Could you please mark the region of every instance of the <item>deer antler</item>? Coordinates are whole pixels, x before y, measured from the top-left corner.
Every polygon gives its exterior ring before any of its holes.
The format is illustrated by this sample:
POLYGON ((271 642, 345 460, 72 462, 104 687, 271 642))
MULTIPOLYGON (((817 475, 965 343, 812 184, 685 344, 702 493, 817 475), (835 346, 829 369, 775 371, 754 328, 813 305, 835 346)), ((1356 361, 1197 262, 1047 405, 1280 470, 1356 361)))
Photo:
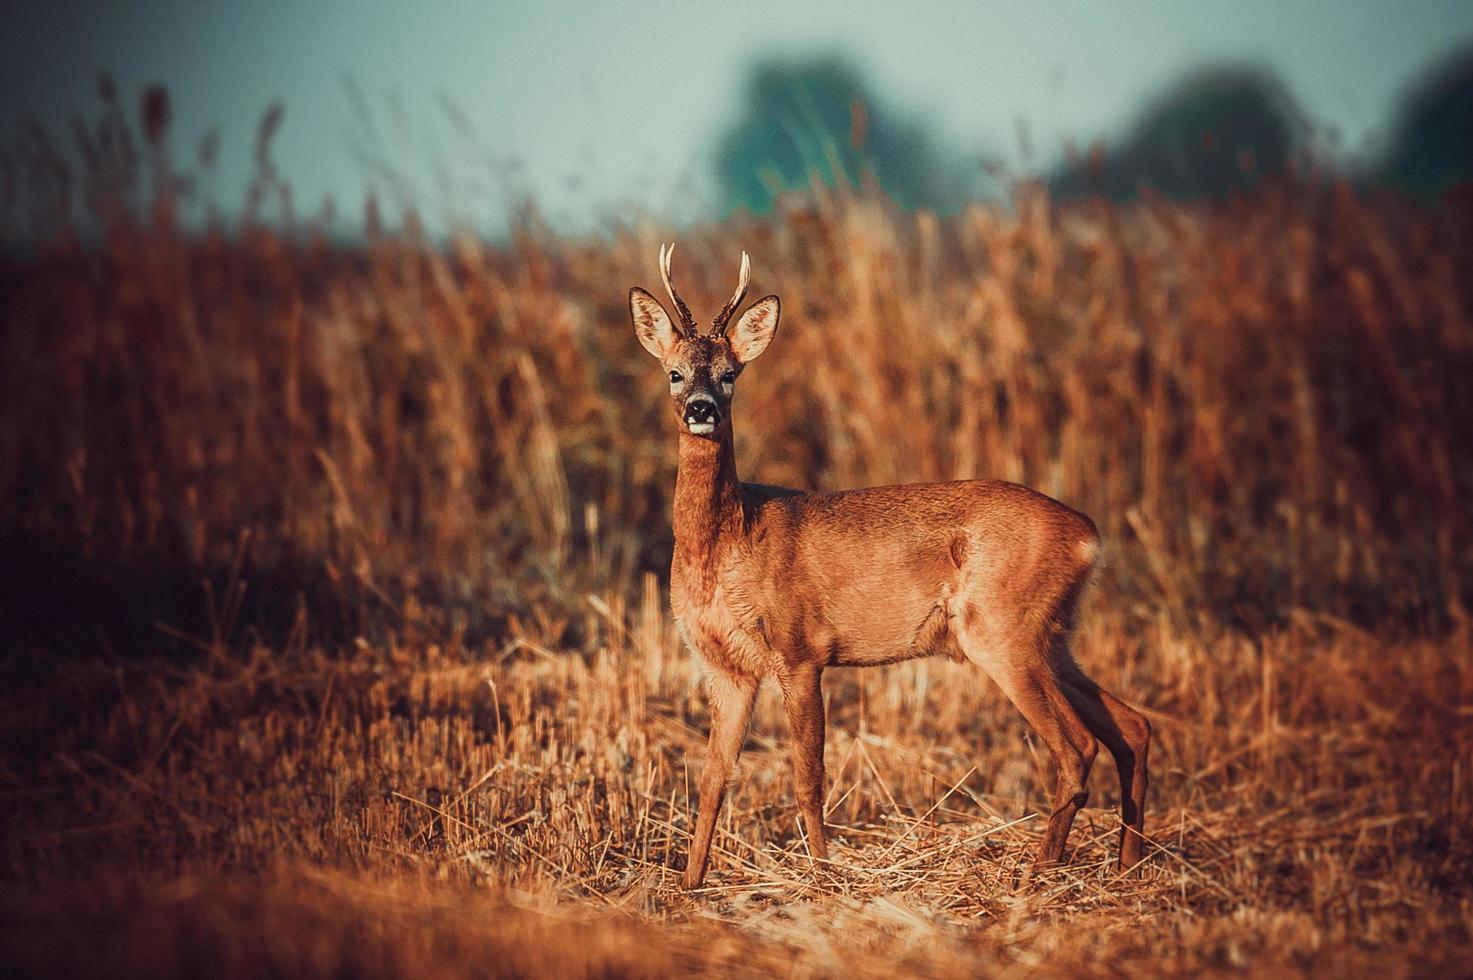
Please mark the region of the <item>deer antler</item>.
POLYGON ((660 271, 665 286, 677 310, 684 332, 689 335, 693 335, 697 332, 696 323, 687 305, 679 295, 674 287, 670 270, 674 247, 674 242, 667 247, 662 244, 660 252, 660 271))
POLYGON ((730 319, 739 307, 748 289, 750 280, 750 262, 747 253, 743 251, 741 260, 738 284, 736 290, 731 298, 713 320, 712 336, 724 336, 730 319))

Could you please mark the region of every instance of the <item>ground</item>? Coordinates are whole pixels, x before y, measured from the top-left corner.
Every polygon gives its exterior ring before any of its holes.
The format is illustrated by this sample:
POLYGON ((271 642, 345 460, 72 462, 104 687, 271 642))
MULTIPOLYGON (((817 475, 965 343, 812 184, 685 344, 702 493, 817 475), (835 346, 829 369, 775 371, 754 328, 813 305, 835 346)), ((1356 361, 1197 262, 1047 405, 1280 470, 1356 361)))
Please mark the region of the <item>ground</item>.
POLYGON ((96 241, 73 233, 0 261, 0 795, 0 956, 13 974, 126 975, 928 974, 1453 974, 1473 963, 1473 510, 1472 213, 1452 202, 1434 210, 1317 178, 1284 179, 1223 204, 1056 202, 1035 185, 947 218, 903 210, 864 191, 817 188, 775 210, 683 232, 675 273, 693 307, 719 307, 744 249, 753 256, 753 294, 781 294, 783 321, 772 347, 742 375, 733 407, 743 479, 825 489, 982 476, 1027 483, 1092 516, 1102 535, 1102 566, 1081 607, 1074 655, 1093 677, 1146 712, 1154 727, 1146 862, 1130 877, 1115 872, 1118 790, 1109 754, 1099 756, 1064 866, 1023 880, 1048 801, 1048 755, 998 689, 969 665, 937 660, 826 673, 829 863, 813 862, 798 828, 780 704, 770 688, 761 697, 703 890, 679 889, 708 720, 697 667, 667 613, 674 433, 664 375, 636 343, 626 304, 630 285, 657 283, 658 229, 644 222, 584 240, 554 234, 529 213, 509 242, 427 241, 412 220, 344 246, 309 227, 178 227, 168 199, 118 213, 96 241))

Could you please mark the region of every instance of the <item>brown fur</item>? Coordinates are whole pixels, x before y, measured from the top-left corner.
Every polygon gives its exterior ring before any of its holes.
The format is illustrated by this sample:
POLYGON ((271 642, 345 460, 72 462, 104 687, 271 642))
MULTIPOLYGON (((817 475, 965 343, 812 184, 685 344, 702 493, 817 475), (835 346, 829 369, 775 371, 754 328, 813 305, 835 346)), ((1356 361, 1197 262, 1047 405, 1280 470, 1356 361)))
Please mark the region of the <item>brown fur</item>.
POLYGON ((672 384, 672 397, 681 422, 671 578, 672 609, 684 639, 707 663, 712 729, 686 883, 693 888, 703 881, 714 825, 761 680, 773 676, 780 684, 793 737, 798 803, 812 854, 827 857, 822 811, 824 726, 820 676, 827 666, 877 666, 935 654, 973 662, 991 676, 1039 733, 1057 764, 1052 812, 1034 863, 1059 862, 1073 818, 1086 799, 1089 772, 1101 740, 1115 757, 1122 787, 1120 865, 1128 868, 1140 861, 1150 728, 1142 716, 1091 681, 1073 660, 1066 643, 1082 591, 1092 575, 1100 544, 1090 518, 1027 487, 991 480, 879 487, 839 492, 802 492, 739 482, 734 456, 730 414, 731 386, 719 380, 763 351, 778 326, 776 297, 758 300, 727 336, 702 337, 674 327, 652 296, 636 289, 630 303, 640 340, 682 382, 672 384), (696 435, 686 423, 686 404, 691 398, 714 399, 721 416, 713 432, 696 435))

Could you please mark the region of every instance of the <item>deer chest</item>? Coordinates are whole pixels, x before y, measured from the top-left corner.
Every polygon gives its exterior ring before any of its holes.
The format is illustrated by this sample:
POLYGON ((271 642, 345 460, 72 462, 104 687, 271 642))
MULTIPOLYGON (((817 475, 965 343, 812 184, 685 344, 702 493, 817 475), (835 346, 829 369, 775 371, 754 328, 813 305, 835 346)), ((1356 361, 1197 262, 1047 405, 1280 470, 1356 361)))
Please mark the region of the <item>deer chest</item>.
POLYGON ((773 651, 763 631, 761 617, 718 585, 703 602, 692 602, 678 589, 672 596, 672 605, 677 625, 686 644, 713 668, 730 673, 760 677, 772 673, 781 663, 781 657, 773 651))

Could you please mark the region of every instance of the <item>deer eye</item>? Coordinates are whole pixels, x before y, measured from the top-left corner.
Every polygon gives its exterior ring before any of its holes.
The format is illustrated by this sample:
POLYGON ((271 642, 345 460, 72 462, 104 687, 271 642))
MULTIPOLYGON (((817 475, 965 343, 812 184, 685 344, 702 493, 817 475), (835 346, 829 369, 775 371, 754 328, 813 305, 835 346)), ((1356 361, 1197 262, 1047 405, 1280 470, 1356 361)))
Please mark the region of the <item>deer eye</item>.
POLYGON ((732 385, 735 381, 735 373, 732 371, 727 371, 720 377, 720 383, 724 385, 732 385))
POLYGON ((682 373, 673 370, 669 372, 669 379, 672 384, 678 384, 682 383, 684 379, 682 373))

